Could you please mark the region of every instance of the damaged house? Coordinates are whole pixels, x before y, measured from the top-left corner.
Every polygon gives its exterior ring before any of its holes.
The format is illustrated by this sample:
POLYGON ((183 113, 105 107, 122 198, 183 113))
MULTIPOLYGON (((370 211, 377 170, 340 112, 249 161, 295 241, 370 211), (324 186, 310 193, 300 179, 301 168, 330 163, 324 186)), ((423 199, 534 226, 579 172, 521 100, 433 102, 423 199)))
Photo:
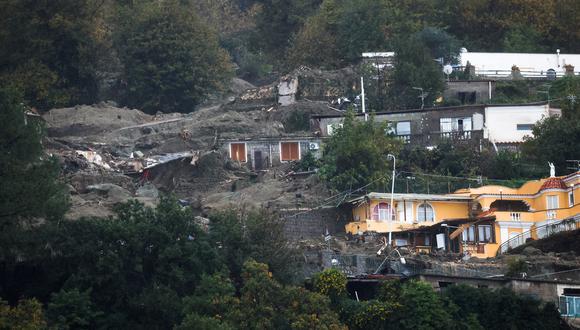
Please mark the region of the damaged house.
POLYGON ((352 235, 362 235, 367 232, 372 232, 392 236, 392 243, 397 246, 409 246, 418 251, 430 252, 435 249, 467 254, 479 257, 491 257, 525 243, 528 239, 537 239, 545 237, 555 231, 572 230, 580 227, 580 205, 578 197, 580 193, 580 171, 564 177, 553 177, 528 182, 519 188, 511 188, 500 186, 487 186, 460 190, 452 194, 439 195, 427 194, 408 194, 370 193, 346 202, 352 210, 352 220, 345 226, 345 230, 352 235))
POLYGON ((241 163, 253 170, 257 171, 277 166, 284 163, 301 160, 306 154, 310 153, 316 158, 321 158, 321 138, 308 136, 291 136, 287 137, 265 137, 241 139, 222 140, 222 149, 226 152, 230 159, 241 163))

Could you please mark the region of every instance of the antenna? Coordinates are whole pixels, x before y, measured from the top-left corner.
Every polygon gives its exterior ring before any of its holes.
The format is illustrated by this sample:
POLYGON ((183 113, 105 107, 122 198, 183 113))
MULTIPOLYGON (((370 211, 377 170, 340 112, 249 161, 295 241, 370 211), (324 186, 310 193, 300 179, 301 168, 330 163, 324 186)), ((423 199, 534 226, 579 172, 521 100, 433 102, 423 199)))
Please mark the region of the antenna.
POLYGON ((444 74, 447 76, 447 81, 449 81, 449 77, 450 75, 453 71, 453 67, 450 65, 448 64, 444 66, 443 69, 444 74))
POLYGON ((424 100, 429 93, 428 92, 424 92, 423 88, 419 87, 412 87, 412 89, 419 90, 421 93, 419 97, 420 99, 421 97, 421 109, 424 109, 424 100))

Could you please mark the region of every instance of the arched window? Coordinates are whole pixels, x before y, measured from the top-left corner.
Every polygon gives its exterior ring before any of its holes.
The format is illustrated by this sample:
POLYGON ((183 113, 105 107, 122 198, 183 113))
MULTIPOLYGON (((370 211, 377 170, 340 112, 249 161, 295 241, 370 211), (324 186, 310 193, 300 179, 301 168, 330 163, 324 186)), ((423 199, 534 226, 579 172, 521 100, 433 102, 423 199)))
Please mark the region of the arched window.
POLYGON ((373 208, 372 219, 378 221, 385 221, 388 219, 389 211, 389 204, 384 202, 380 202, 382 203, 379 203, 373 208))
POLYGON ((432 206, 427 203, 423 203, 418 206, 417 218, 418 222, 433 222, 434 220, 434 212, 432 206))

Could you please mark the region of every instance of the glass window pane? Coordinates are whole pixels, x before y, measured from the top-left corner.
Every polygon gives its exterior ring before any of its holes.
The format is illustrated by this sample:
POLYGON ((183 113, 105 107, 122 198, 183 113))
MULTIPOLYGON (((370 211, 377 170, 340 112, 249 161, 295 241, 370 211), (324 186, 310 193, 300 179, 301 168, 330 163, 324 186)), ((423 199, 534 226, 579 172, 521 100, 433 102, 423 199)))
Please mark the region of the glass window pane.
POLYGON ((396 131, 397 135, 410 135, 411 133, 411 129, 409 120, 404 122, 398 122, 396 126, 396 131))

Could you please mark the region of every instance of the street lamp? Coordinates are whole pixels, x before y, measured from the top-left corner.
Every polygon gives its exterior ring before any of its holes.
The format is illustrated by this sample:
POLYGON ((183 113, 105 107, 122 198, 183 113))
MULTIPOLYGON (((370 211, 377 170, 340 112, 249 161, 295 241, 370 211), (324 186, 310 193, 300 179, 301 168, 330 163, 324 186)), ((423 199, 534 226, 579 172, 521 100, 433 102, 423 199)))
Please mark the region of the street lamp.
MULTIPOLYGON (((395 177, 396 161, 396 157, 392 154, 388 154, 387 157, 389 159, 393 159, 392 183, 391 192, 391 201, 389 211, 389 222, 392 222, 393 214, 394 198, 394 191, 395 177)), ((389 233, 388 242, 389 246, 391 246, 392 240, 392 223, 389 226, 389 233)))

